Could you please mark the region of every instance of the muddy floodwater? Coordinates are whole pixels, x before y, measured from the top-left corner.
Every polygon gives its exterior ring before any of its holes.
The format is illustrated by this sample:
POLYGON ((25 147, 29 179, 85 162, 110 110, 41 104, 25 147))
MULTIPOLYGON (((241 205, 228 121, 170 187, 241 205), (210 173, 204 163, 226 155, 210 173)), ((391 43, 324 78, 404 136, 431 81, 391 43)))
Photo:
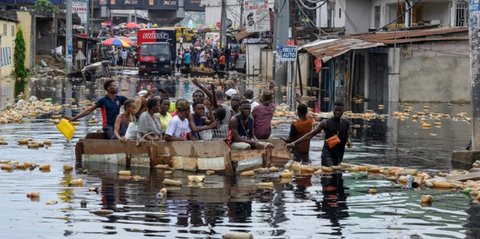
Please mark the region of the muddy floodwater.
MULTIPOLYGON (((87 126, 87 120, 91 117, 85 117, 77 128, 73 141, 68 143, 48 119, 28 120, 20 124, 0 125, 0 135, 9 143, 0 147, 0 159, 51 165, 51 172, 42 172, 37 169, 29 170, 0 171, 0 238, 134 238, 149 237, 172 238, 220 238, 228 231, 251 232, 255 238, 480 238, 478 220, 480 216, 479 206, 461 192, 426 189, 418 190, 408 190, 379 176, 362 173, 341 173, 330 175, 295 178, 291 183, 281 182, 276 174, 250 178, 230 178, 217 175, 207 176, 203 185, 189 185, 186 181, 186 176, 192 174, 175 171, 171 177, 186 182, 182 188, 168 188, 168 197, 161 199, 155 197, 161 188, 164 177, 161 173, 145 168, 132 168, 132 174, 145 177, 139 180, 120 179, 116 174, 125 167, 107 164, 84 164, 70 174, 63 174, 62 165, 75 165, 74 152, 75 142, 87 133, 100 129, 100 125, 87 126), (47 148, 31 149, 17 144, 17 140, 30 137, 36 140, 51 140, 53 144, 47 148), (422 194, 434 195, 434 203, 428 207, 420 206, 419 199, 422 194), (263 181, 274 181, 274 190, 257 189, 255 185, 263 181), (83 179, 84 186, 75 188, 66 184, 72 179, 83 179), (111 209, 114 213, 107 215, 97 215, 91 212, 100 209, 111 209), (27 192, 38 191, 41 196, 34 200, 27 198, 27 192), (373 187, 379 192, 374 195, 367 193, 373 187)), ((408 119, 402 120, 388 116, 383 120, 360 122, 362 127, 357 130, 352 149, 348 149, 344 161, 351 163, 409 167, 432 172, 451 170, 450 158, 452 150, 463 148, 468 142, 471 126, 468 122, 452 119, 442 119, 441 127, 422 129, 420 123, 408 119)), ((50 97, 55 101, 72 97, 82 100, 104 94, 97 86, 88 87, 76 86, 73 91, 56 91, 38 84, 34 90, 41 97, 50 97)), ((120 83, 121 94, 132 97, 139 88, 154 84, 169 84, 177 94, 177 98, 190 97, 192 90, 189 82, 142 82, 125 78, 120 83)), ((452 116, 462 112, 470 112, 469 105, 428 104, 432 112, 448 113, 452 116)), ((312 164, 320 164, 322 137, 317 137, 312 144, 312 164)), ((275 136, 287 135, 289 125, 280 125, 274 132, 275 136)), ((422 111, 424 104, 413 104, 415 111, 422 111)), ((399 111, 403 110, 402 105, 396 105, 399 111)), ((78 113, 66 111, 66 115, 78 113)))

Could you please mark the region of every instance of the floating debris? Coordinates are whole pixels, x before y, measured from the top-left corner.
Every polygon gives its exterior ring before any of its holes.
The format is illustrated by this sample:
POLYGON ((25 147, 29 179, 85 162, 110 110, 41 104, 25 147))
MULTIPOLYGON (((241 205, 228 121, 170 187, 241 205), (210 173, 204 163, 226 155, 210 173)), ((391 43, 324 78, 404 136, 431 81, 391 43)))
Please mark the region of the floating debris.
POLYGON ((54 200, 50 200, 46 202, 46 205, 53 205, 58 204, 58 201, 54 200))
POLYGON ((27 192, 27 197, 31 199, 37 198, 40 197, 40 193, 38 192, 29 192, 28 194, 27 192))
POLYGON ((73 179, 75 180, 71 180, 68 184, 70 186, 83 186, 83 179, 73 179))
POLYGON ((274 185, 273 182, 260 182, 262 183, 258 183, 257 186, 258 188, 267 189, 273 189, 274 185))
POLYGON ((433 196, 431 195, 422 195, 420 198, 421 203, 432 203, 433 201, 433 196))
POLYGON ((46 164, 48 165, 43 165, 39 167, 39 170, 43 172, 50 172, 51 166, 50 164, 46 164))
POLYGON ((182 186, 182 182, 177 180, 165 179, 164 178, 163 184, 167 186, 167 185, 170 186, 177 186, 181 187, 182 186))
POLYGON ((105 209, 102 209, 98 210, 94 210, 90 211, 90 213, 100 216, 104 216, 113 214, 114 212, 113 210, 105 209))
POLYGON ((203 182, 203 181, 205 177, 204 175, 188 175, 188 180, 191 182, 203 182))
POLYGON ((207 170, 206 173, 206 175, 212 175, 216 174, 214 170, 207 170))
POLYGON ((131 176, 131 171, 127 170, 121 170, 123 171, 119 171, 118 174, 120 176, 131 176))
POLYGON ((248 170, 250 171, 247 171, 240 173, 240 176, 249 177, 254 176, 254 174, 255 174, 253 170, 248 170))

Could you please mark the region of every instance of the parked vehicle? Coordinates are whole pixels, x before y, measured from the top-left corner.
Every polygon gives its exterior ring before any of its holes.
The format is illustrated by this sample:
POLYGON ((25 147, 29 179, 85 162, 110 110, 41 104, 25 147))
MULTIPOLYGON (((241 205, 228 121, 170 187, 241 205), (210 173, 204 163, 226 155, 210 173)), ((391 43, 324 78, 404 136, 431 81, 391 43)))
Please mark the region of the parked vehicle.
POLYGON ((174 68, 174 62, 176 55, 176 33, 174 28, 155 28, 151 29, 139 29, 137 35, 138 59, 139 74, 155 73, 171 75, 174 68))

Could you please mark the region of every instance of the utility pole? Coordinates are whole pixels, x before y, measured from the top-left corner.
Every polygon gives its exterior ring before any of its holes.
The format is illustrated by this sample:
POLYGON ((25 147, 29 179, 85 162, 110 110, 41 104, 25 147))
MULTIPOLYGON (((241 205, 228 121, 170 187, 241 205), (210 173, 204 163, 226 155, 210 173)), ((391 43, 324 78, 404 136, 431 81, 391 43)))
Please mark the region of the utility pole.
POLYGON ((221 20, 220 39, 220 47, 227 47, 226 37, 227 33, 226 18, 227 18, 226 13, 226 0, 222 0, 221 5, 221 20))
MULTIPOLYGON (((275 15, 274 26, 273 49, 276 50, 278 46, 286 44, 288 39, 289 21, 289 7, 288 0, 276 0, 274 4, 274 9, 275 15)), ((276 58, 278 57, 274 53, 274 59, 273 66, 274 64, 273 77, 277 89, 275 91, 275 102, 279 105, 283 100, 283 93, 281 89, 287 86, 287 66, 286 62, 279 62, 276 58)))
POLYGON ((473 119, 472 124, 473 131, 472 144, 473 150, 480 150, 480 54, 479 50, 480 44, 480 0, 474 0, 470 2, 469 27, 470 49, 470 62, 471 84, 471 93, 472 115, 473 119))
POLYGON ((240 5, 240 19, 239 28, 240 30, 243 26, 243 21, 244 5, 244 0, 241 0, 239 1, 240 5))
POLYGON ((89 28, 88 26, 87 31, 88 36, 92 37, 93 33, 93 29, 92 20, 94 16, 94 0, 89 0, 90 4, 90 13, 88 15, 88 19, 89 25, 88 23, 89 28))
POLYGON ((72 69, 73 55, 73 51, 72 30, 72 0, 67 0, 66 9, 66 45, 65 49, 66 57, 66 72, 67 74, 71 73, 72 69))

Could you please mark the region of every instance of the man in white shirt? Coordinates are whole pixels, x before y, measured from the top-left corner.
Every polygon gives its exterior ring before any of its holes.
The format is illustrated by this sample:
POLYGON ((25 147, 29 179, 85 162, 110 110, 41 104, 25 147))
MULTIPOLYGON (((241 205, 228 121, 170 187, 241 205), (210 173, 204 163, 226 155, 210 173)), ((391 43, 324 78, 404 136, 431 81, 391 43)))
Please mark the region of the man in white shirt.
POLYGON ((169 123, 165 132, 165 141, 185 141, 190 140, 195 141, 196 139, 192 134, 191 130, 189 126, 189 121, 187 117, 189 114, 189 104, 187 100, 183 99, 179 99, 176 103, 177 115, 173 117, 169 123))

